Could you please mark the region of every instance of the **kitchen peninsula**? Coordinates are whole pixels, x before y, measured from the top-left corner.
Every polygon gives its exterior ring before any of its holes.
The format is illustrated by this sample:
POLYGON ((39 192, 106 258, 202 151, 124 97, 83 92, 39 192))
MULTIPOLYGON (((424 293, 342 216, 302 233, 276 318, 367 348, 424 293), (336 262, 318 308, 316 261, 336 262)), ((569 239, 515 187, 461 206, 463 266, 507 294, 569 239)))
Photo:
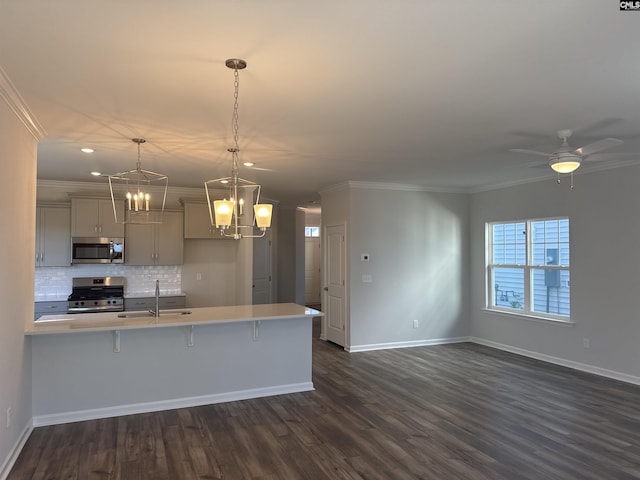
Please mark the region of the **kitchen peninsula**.
POLYGON ((312 317, 324 315, 316 310, 290 303, 278 304, 192 308, 183 310, 161 310, 159 317, 137 312, 80 314, 46 316, 28 326, 25 333, 31 340, 33 380, 33 413, 35 426, 161 410, 312 390, 311 361, 312 317))

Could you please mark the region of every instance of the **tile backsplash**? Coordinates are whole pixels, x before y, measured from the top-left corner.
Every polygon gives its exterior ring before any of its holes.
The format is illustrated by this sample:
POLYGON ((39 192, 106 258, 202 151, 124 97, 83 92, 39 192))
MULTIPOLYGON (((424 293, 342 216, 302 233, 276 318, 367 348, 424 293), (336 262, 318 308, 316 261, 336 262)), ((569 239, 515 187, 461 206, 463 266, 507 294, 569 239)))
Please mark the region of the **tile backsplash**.
POLYGON ((125 296, 137 296, 154 295, 156 279, 160 281, 160 290, 162 295, 182 294, 181 278, 182 272, 182 266, 138 266, 116 265, 75 265, 71 267, 40 267, 35 269, 35 301, 58 300, 66 300, 72 289, 72 278, 77 277, 121 276, 126 277, 125 296))

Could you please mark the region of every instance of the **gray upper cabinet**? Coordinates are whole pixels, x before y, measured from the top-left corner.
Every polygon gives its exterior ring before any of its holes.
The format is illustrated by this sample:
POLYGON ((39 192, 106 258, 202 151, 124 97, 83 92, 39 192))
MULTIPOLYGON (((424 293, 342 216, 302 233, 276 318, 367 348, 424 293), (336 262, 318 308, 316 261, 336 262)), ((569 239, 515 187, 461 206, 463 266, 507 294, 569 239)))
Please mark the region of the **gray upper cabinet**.
POLYGON ((49 266, 53 267, 64 266, 69 266, 71 262, 70 209, 68 206, 55 207, 43 206, 36 207, 36 240, 35 267, 42 267, 49 266))
MULTIPOLYGON (((72 224, 71 233, 73 237, 124 237, 124 224, 116 223, 115 221, 111 199, 81 198, 73 198, 71 210, 72 218, 72 224)), ((124 202, 116 204, 117 212, 119 219, 124 219, 124 202)))
POLYGON ((213 238, 213 230, 210 224, 210 220, 208 206, 207 204, 193 203, 186 203, 184 206, 184 238, 189 239, 194 239, 213 238))
POLYGON ((221 236, 217 230, 211 226, 209 211, 207 203, 184 203, 184 239, 225 239, 226 237, 221 236))
MULTIPOLYGON (((183 263, 183 213, 179 211, 165 211, 162 217, 162 223, 154 224, 126 224, 125 241, 125 264, 130 265, 178 265, 183 263)), ((159 216, 159 212, 154 212, 153 216, 159 216)))

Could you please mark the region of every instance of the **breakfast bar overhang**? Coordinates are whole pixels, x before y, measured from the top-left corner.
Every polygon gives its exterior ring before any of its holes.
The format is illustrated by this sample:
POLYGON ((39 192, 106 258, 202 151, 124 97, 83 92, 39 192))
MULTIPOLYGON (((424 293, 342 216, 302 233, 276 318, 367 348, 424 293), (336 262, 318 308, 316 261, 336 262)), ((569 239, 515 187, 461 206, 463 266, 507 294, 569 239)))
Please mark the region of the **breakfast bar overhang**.
POLYGON ((276 304, 195 308, 178 311, 161 311, 159 316, 135 313, 123 317, 115 313, 47 316, 27 327, 26 334, 31 339, 34 426, 44 425, 193 406, 313 390, 311 361, 312 319, 323 314, 319 311, 291 303, 276 304))

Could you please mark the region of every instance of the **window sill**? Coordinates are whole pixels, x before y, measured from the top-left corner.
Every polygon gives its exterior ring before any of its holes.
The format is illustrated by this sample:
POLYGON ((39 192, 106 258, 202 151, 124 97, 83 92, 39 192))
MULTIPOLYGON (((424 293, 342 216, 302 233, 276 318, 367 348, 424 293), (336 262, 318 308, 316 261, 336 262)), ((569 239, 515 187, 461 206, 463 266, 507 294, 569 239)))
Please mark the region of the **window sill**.
POLYGON ((493 314, 497 314, 501 316, 507 316, 513 318, 517 318, 525 320, 542 322, 557 325, 570 327, 575 325, 575 321, 569 319, 567 320, 555 318, 551 318, 530 314, 515 312, 484 307, 482 310, 489 313, 493 314))

